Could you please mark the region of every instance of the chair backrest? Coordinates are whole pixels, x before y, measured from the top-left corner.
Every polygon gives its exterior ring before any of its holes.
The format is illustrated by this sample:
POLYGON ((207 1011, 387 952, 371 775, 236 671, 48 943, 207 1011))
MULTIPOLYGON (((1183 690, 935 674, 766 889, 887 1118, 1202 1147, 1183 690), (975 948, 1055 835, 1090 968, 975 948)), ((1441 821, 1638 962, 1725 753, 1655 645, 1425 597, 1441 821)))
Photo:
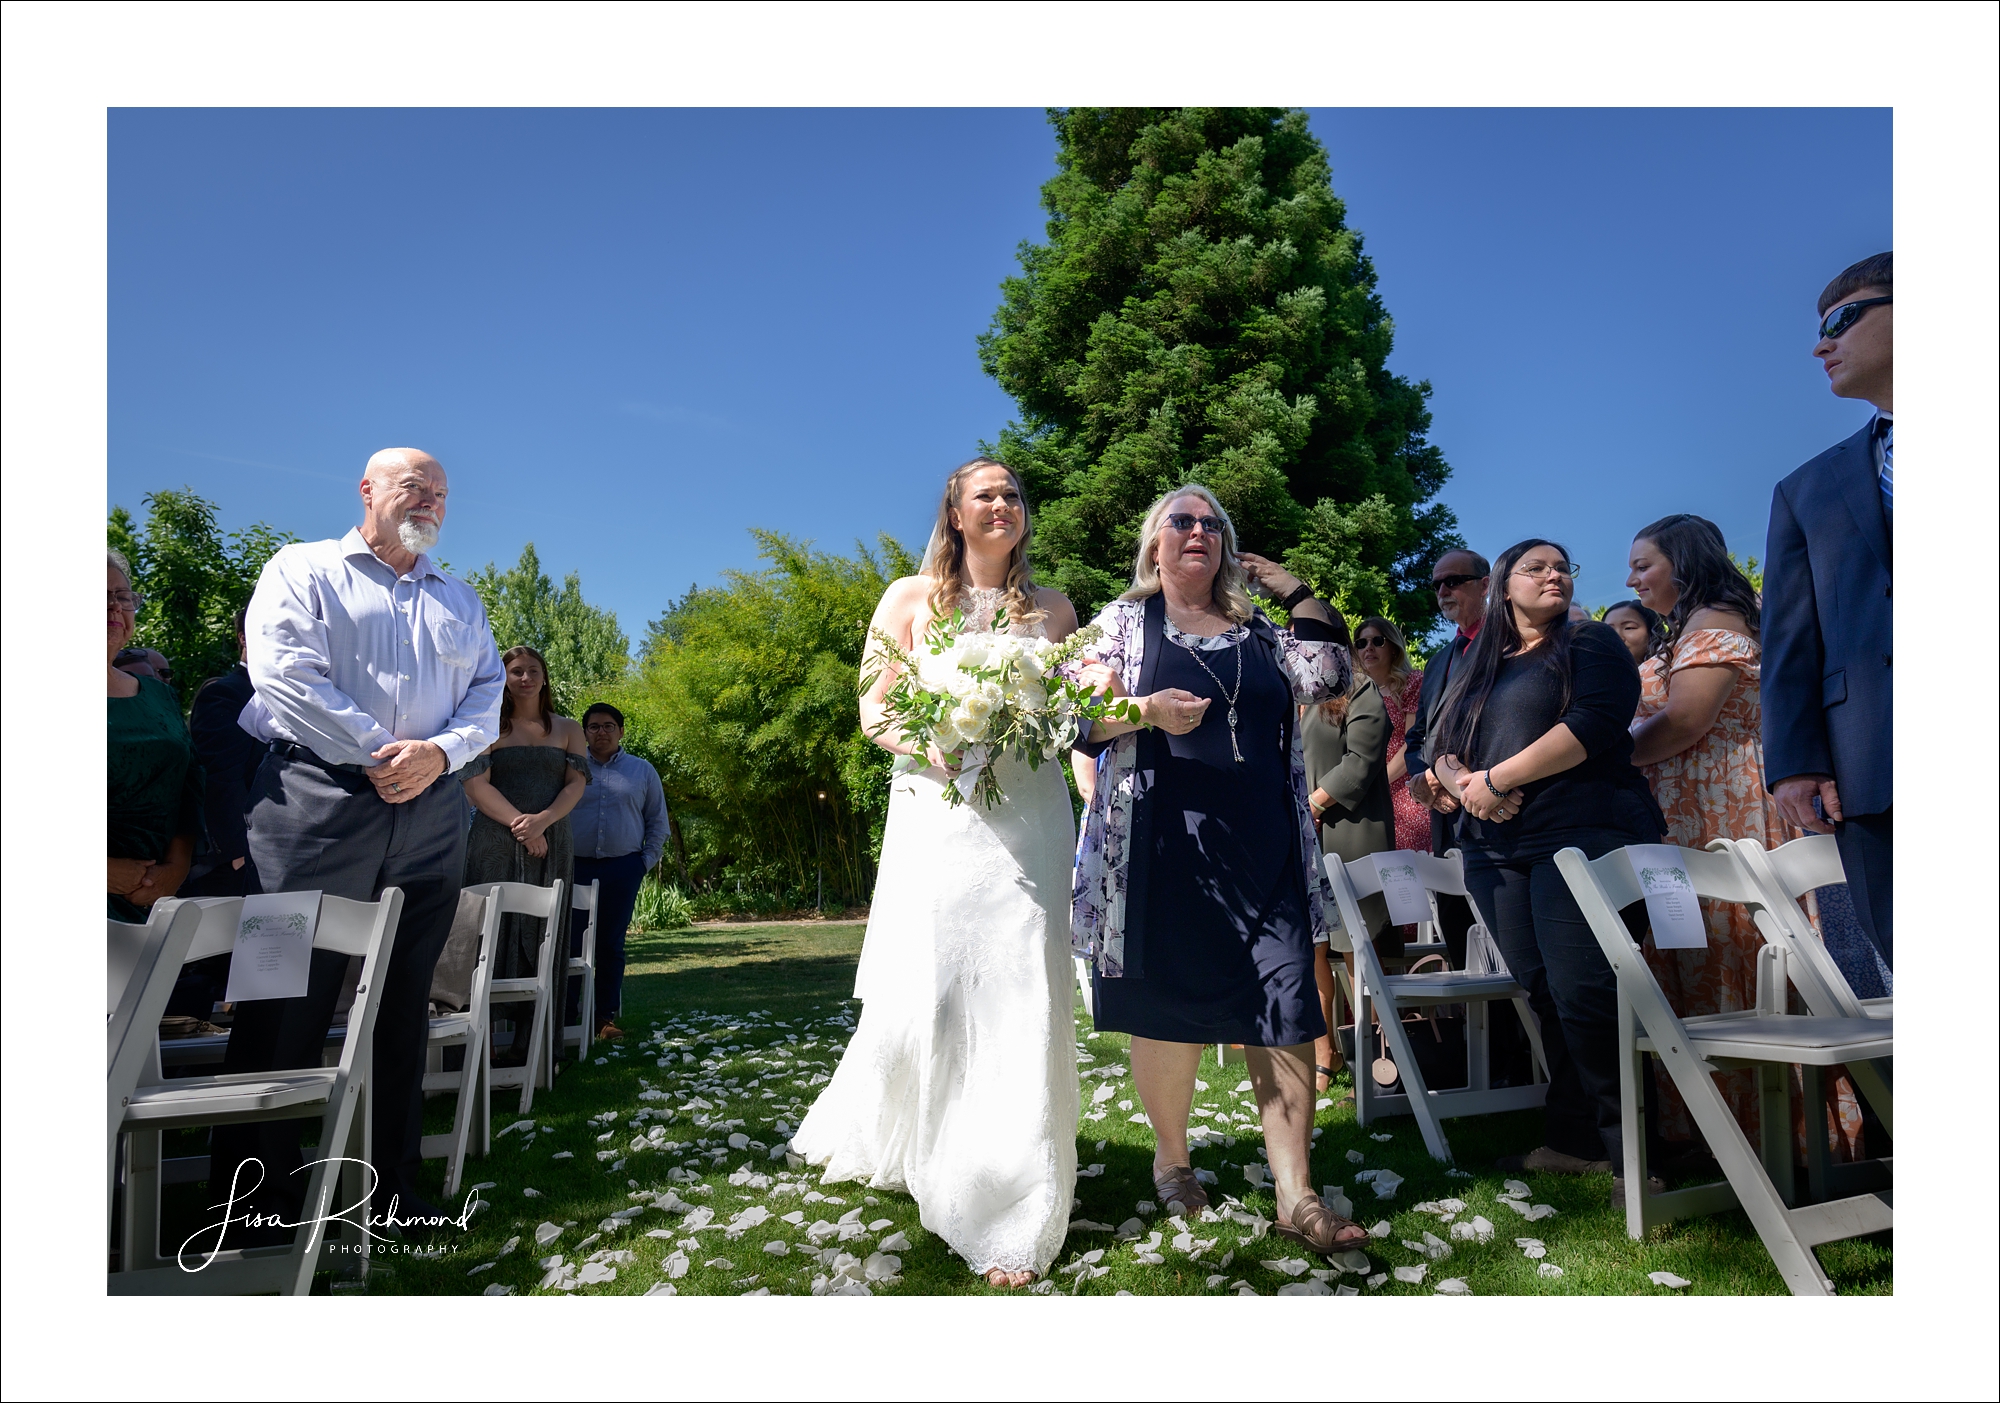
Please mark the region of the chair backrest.
MULTIPOLYGON (((1726 851, 1704 851, 1667 845, 1676 854, 1699 897, 1735 902, 1756 908, 1764 904, 1763 892, 1741 863, 1726 851)), ((1616 911, 1645 899, 1626 849, 1620 848, 1595 860, 1583 859, 1578 851, 1579 860, 1586 861, 1616 911)))
POLYGON ((115 1077, 127 1060, 136 1079, 143 1051, 135 1052, 139 1062, 126 1056, 128 1038, 135 1049, 151 1047, 199 921, 198 913, 156 903, 145 925, 108 921, 108 1035, 107 1056, 108 1074, 115 1077))
MULTIPOLYGON (((1685 1041, 1685 1029, 1667 1001, 1619 911, 1643 897, 1625 848, 1619 848, 1595 860, 1586 859, 1578 848, 1560 850, 1554 859, 1616 976, 1620 994, 1656 1042, 1673 1036, 1685 1041)), ((1686 856, 1718 859, 1701 865, 1703 873, 1712 877, 1714 868, 1730 864, 1728 854, 1698 854, 1681 849, 1686 856)), ((1687 870, 1699 893, 1703 879, 1691 863, 1687 870)))
POLYGON ((1767 855, 1772 870, 1780 881, 1785 895, 1794 899, 1820 887, 1845 884, 1847 880, 1835 836, 1813 833, 1790 841, 1768 851, 1753 840, 1737 840, 1742 844, 1755 846, 1767 855))
POLYGON ((1767 942, 1786 952, 1786 973, 1813 1014, 1832 1017, 1867 1017, 1866 1011, 1797 900, 1798 894, 1843 881, 1834 839, 1829 835, 1812 835, 1767 851, 1755 840, 1719 840, 1745 868, 1750 877, 1764 889, 1765 901, 1752 915, 1767 942), (1804 844, 1814 845, 1780 865, 1779 855, 1804 844), (1834 880, 1828 882, 1827 855, 1831 855, 1834 880))
POLYGON ((515 882, 482 883, 470 888, 488 895, 490 912, 525 915, 551 922, 564 910, 565 883, 558 881, 547 887, 515 882))
POLYGON ((590 912, 594 920, 598 905, 600 882, 594 879, 588 886, 573 885, 571 894, 572 908, 576 910, 584 910, 590 912))
MULTIPOLYGON (((1377 855, 1404 861, 1413 868, 1430 901, 1434 926, 1438 921, 1437 898, 1441 895, 1463 896, 1473 908, 1475 935, 1469 939, 1467 967, 1479 973, 1507 973, 1505 965, 1487 932, 1483 916, 1472 901, 1464 883, 1462 855, 1455 849, 1443 856, 1405 850, 1377 855)), ((1330 947, 1342 953, 1356 953, 1355 932, 1367 930, 1359 910, 1359 899, 1382 891, 1380 876, 1372 855, 1344 863, 1334 854, 1323 859, 1334 892, 1342 929, 1330 932, 1330 947)), ((1371 943, 1369 955, 1361 957, 1364 967, 1375 965, 1371 943)))

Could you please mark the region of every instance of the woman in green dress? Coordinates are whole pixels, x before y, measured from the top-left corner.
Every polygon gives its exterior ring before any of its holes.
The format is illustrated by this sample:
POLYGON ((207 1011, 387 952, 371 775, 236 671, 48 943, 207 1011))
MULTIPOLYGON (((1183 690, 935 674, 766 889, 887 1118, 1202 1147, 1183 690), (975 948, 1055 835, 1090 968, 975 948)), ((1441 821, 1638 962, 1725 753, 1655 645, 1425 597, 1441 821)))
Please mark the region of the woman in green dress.
POLYGON ((132 676, 110 665, 130 640, 143 599, 133 591, 128 561, 117 551, 108 551, 107 646, 108 914, 111 919, 143 924, 156 900, 173 894, 189 871, 200 829, 203 781, 175 691, 155 678, 132 676))
MULTIPOLYGON (((463 770, 465 793, 477 812, 468 839, 464 884, 468 887, 504 880, 542 886, 572 881, 573 847, 568 817, 589 780, 584 732, 578 723, 555 713, 544 660, 535 649, 520 645, 502 655, 506 676, 497 741, 463 770)), ((536 974, 542 933, 539 922, 524 916, 505 917, 495 964, 496 978, 527 978, 536 974)), ((569 929, 566 915, 557 925, 559 937, 569 929)))

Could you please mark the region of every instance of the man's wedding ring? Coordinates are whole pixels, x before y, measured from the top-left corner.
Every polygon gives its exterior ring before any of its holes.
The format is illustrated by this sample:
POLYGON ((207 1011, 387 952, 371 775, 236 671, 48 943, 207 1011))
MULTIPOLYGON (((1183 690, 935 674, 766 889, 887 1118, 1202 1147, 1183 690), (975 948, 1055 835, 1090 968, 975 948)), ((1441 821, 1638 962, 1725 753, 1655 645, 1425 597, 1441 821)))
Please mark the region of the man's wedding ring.
POLYGON ((391 788, 392 792, 400 793, 401 789, 400 783, 392 782, 391 788))

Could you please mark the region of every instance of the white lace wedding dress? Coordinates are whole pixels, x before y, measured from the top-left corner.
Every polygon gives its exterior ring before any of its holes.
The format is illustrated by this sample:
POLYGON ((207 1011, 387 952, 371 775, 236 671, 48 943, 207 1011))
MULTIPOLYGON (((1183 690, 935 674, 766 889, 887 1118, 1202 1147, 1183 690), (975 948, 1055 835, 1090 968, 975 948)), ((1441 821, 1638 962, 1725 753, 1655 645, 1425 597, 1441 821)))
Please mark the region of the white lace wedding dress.
MULTIPOLYGON (((858 1180, 874 1188, 906 1190, 919 1202, 920 1220, 981 1274, 993 1269, 1045 1273, 1064 1243, 1074 1185, 1079 1107, 1068 912, 1075 838, 1069 794, 1059 765, 1046 762, 1036 771, 1009 757, 998 763, 1004 801, 987 810, 976 799, 951 808, 942 797, 943 777, 931 768, 894 779, 880 867, 856 983, 862 1017, 834 1075, 793 1138, 793 1148, 832 1181, 858 1180)), ((991 620, 1000 591, 967 591, 967 620, 991 620)))

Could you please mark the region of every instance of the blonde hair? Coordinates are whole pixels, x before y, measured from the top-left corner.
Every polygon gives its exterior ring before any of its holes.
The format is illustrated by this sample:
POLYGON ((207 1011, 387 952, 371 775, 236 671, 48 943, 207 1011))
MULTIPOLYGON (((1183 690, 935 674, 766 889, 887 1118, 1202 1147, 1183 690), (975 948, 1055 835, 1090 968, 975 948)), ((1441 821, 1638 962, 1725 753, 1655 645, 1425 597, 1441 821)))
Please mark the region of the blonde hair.
POLYGON ((1161 586, 1155 554, 1159 535, 1172 504, 1181 497, 1193 496, 1202 499, 1222 522, 1223 556, 1213 583, 1212 598, 1232 622, 1245 623, 1257 612, 1248 588, 1248 576, 1237 558, 1237 540, 1230 517, 1209 487, 1192 481, 1163 494, 1148 510, 1141 527, 1132 585, 1120 598, 1127 601, 1143 600, 1160 591, 1161 586))
MULTIPOLYGON (((1381 616, 1368 616, 1353 628, 1352 635, 1356 640, 1362 631, 1374 627, 1388 641, 1391 658, 1389 673, 1392 682, 1407 685, 1409 678, 1418 674, 1417 670, 1409 661, 1405 637, 1394 622, 1381 616)), ((1358 680, 1361 673, 1357 660, 1355 671, 1358 680)))
POLYGON ((927 601, 934 617, 947 618, 959 607, 960 595, 967 584, 964 534, 952 524, 952 513, 960 508, 964 479, 975 470, 992 466, 1006 472, 1021 495, 1022 533, 1010 555, 1003 604, 1010 625, 1032 623, 1045 615, 1036 602, 1036 591, 1026 553, 1033 529, 1027 500, 1018 475, 1003 463, 981 455, 957 467, 946 480, 937 518, 918 572, 935 580, 927 601))

